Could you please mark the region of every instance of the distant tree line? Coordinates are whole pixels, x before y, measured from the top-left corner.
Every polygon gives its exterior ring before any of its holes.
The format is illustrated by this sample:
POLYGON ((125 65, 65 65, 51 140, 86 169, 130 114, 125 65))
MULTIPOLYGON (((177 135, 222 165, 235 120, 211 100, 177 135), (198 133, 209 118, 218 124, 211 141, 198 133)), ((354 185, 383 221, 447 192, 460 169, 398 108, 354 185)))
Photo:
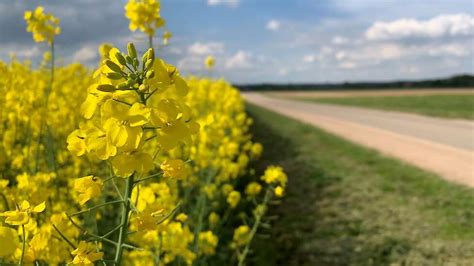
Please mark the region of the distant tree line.
POLYGON ((470 87, 474 88, 474 75, 459 75, 442 79, 434 79, 415 81, 403 81, 381 82, 353 82, 335 83, 313 84, 273 84, 267 83, 257 84, 235 85, 238 88, 243 91, 253 91, 298 90, 345 90, 382 89, 411 89, 416 88, 420 89, 427 88, 455 88, 470 87))

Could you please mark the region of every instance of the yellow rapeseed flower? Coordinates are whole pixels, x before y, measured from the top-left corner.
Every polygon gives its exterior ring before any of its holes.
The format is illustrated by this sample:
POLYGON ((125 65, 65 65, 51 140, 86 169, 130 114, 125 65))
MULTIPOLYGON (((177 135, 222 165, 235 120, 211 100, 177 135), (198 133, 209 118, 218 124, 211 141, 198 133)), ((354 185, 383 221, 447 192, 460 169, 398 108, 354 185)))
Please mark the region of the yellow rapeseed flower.
POLYGON ((165 25, 165 21, 160 15, 160 2, 155 0, 130 0, 125 7, 125 15, 130 21, 129 27, 131 31, 135 31, 138 29, 148 35, 152 36, 155 34, 155 30, 165 25))
POLYGON ((207 69, 212 69, 215 65, 215 58, 212 56, 207 56, 204 62, 205 65, 207 69))
POLYGON ((43 7, 39 6, 33 11, 26 11, 24 14, 24 18, 27 23, 27 31, 32 32, 34 41, 39 42, 48 41, 48 43, 52 43, 55 35, 60 34, 61 30, 59 26, 59 19, 55 17, 51 14, 47 14, 42 11, 44 11, 43 7))
POLYGON ((232 245, 235 249, 237 247, 244 246, 249 241, 250 229, 247 225, 242 225, 240 226, 234 230, 233 241, 232 245))
POLYGON ((13 211, 8 211, 1 213, 0 212, 0 216, 8 217, 5 219, 5 223, 12 225, 23 225, 27 224, 30 220, 30 214, 33 213, 39 213, 44 211, 46 206, 44 201, 41 203, 34 207, 31 207, 29 202, 25 200, 17 207, 17 210, 13 211))
POLYGON ((78 246, 75 250, 70 253, 75 256, 72 262, 73 265, 86 266, 94 265, 94 262, 103 258, 103 252, 97 252, 96 249, 96 245, 92 243, 84 242, 86 241, 81 241, 78 246))
POLYGON ((215 254, 215 248, 217 247, 218 243, 218 237, 211 231, 206 231, 204 232, 200 232, 198 237, 199 243, 199 249, 202 254, 209 255, 215 254))
POLYGON ((164 174, 162 175, 165 177, 180 179, 184 177, 186 173, 185 164, 182 160, 178 159, 171 159, 164 161, 160 166, 160 167, 164 174))
POLYGON ((233 192, 230 192, 227 198, 227 202, 231 208, 235 208, 238 204, 240 200, 241 197, 240 192, 236 191, 231 191, 233 192))
POLYGON ((245 190, 245 192, 248 196, 253 197, 254 197, 260 193, 262 189, 262 187, 259 183, 255 182, 252 182, 248 184, 245 190))
POLYGON ((168 45, 169 41, 169 40, 172 36, 172 33, 168 31, 165 31, 163 34, 162 38, 163 40, 163 45, 168 45))
POLYGON ((11 228, 7 227, 0 226, 0 258, 2 257, 6 257, 14 253, 19 244, 17 231, 11 228))
POLYGON ((78 193, 79 205, 83 205, 91 199, 97 197, 101 195, 101 191, 103 186, 103 182, 99 178, 92 175, 91 175, 76 179, 74 183, 74 190, 78 193))

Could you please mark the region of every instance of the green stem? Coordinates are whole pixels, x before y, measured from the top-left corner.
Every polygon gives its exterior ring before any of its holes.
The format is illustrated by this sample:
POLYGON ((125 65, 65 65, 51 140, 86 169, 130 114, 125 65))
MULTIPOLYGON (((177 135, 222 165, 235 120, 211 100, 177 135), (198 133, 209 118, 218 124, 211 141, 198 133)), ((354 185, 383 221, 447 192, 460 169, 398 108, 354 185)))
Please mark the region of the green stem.
MULTIPOLYGON (((51 51, 51 61, 50 78, 49 85, 47 89, 44 98, 45 96, 45 101, 44 106, 45 110, 47 109, 49 102, 49 96, 53 88, 54 79, 55 67, 55 54, 54 43, 54 39, 53 39, 50 45, 51 51)), ((39 169, 40 150, 40 146, 43 133, 44 124, 44 120, 45 116, 43 115, 41 118, 40 126, 40 130, 37 141, 37 146, 35 162, 35 173, 37 173, 39 169)), ((52 159, 55 160, 55 158, 52 159)))
POLYGON ((22 236, 23 240, 22 247, 22 251, 19 263, 20 266, 24 265, 23 264, 24 258, 26 246, 26 237, 25 228, 23 224, 22 226, 22 236))
POLYGON ((113 204, 119 203, 123 203, 125 201, 121 200, 115 200, 117 201, 104 202, 106 203, 99 204, 97 205, 82 211, 81 211, 68 215, 70 217, 76 216, 81 214, 86 213, 98 208, 113 204))
POLYGON ((115 260, 115 265, 120 266, 122 258, 124 245, 127 237, 127 232, 129 219, 130 207, 131 196, 133 188, 134 178, 133 174, 126 180, 124 199, 125 201, 122 207, 121 219, 120 223, 122 226, 120 232, 119 230, 119 235, 116 247, 115 260))
MULTIPOLYGON (((199 209, 198 217, 198 221, 194 234, 194 245, 193 250, 196 254, 197 253, 199 248, 199 233, 202 231, 203 223, 204 216, 207 211, 206 212, 207 198, 206 193, 201 192, 198 201, 198 211, 199 209)), ((207 173, 206 181, 204 185, 204 187, 208 185, 211 181, 212 178, 216 175, 215 171, 211 172, 207 173)))
POLYGON ((0 193, 0 197, 2 198, 5 209, 5 211, 9 210, 9 206, 8 201, 6 197, 3 193, 0 193))
MULTIPOLYGON (((261 222, 262 216, 263 218, 264 213, 259 213, 256 217, 255 223, 253 225, 250 233, 245 247, 242 253, 238 258, 239 262, 238 261, 238 266, 243 266, 247 255, 250 249, 250 246, 253 239, 261 222)), ((270 200, 272 193, 272 188, 267 188, 266 193, 262 205, 267 206, 269 200, 270 200)))
POLYGON ((152 35, 148 35, 149 48, 153 48, 153 36, 152 35))
POLYGON ((72 247, 74 249, 76 249, 76 246, 58 229, 55 225, 56 224, 52 224, 53 227, 56 231, 61 237, 64 241, 68 243, 68 245, 72 247))

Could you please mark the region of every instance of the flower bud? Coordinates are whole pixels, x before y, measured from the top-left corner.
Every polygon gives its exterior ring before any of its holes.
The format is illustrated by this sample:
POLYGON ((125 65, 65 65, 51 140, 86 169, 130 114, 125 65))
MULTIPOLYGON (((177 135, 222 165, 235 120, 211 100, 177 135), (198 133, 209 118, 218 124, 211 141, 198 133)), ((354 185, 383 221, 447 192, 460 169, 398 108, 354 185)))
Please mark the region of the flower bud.
POLYGON ((150 69, 151 68, 153 64, 153 60, 149 59, 148 59, 145 64, 145 68, 148 69, 150 69))
POLYGON ((155 72, 152 70, 148 71, 146 74, 146 78, 149 79, 153 78, 155 76, 155 72))
POLYGON ((117 89, 112 85, 108 84, 100 84, 99 86, 98 84, 97 90, 105 92, 113 92, 117 89))
POLYGON ((112 71, 120 73, 121 72, 122 72, 121 68, 116 64, 112 61, 108 59, 104 61, 107 67, 109 67, 112 71))
POLYGON ((116 53, 115 56, 118 61, 121 65, 126 65, 126 61, 124 56, 120 53, 116 53))
POLYGON ((140 92, 144 92, 148 90, 148 86, 144 85, 146 84, 141 84, 138 89, 140 92))
POLYGON ((126 81, 125 81, 123 82, 117 85, 119 86, 116 86, 120 89, 125 89, 130 87, 128 86, 126 81))
POLYGON ((133 59, 135 59, 137 57, 137 53, 135 47, 133 43, 128 43, 127 47, 128 53, 129 56, 133 59))
POLYGON ((112 80, 118 80, 122 78, 122 75, 118 73, 112 72, 114 73, 106 73, 106 77, 112 80))
POLYGON ((133 59, 128 55, 125 56, 126 61, 129 65, 133 65, 133 59))

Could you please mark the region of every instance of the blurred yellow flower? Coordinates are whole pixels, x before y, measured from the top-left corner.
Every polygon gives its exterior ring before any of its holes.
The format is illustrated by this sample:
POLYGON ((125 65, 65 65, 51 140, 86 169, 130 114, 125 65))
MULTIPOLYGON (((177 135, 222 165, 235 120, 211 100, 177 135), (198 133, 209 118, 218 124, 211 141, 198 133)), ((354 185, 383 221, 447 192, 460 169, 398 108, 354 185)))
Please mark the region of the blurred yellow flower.
POLYGON ((212 69, 215 65, 215 58, 212 56, 207 56, 204 62, 205 65, 207 69, 212 69))
POLYGON ((171 178, 182 179, 185 175, 186 173, 185 164, 182 160, 178 159, 168 159, 170 160, 165 160, 160 166, 160 167, 164 174, 162 175, 165 177, 171 178))
POLYGON ((165 21, 160 15, 160 2, 155 0, 130 0, 125 7, 125 15, 130 21, 129 27, 131 31, 135 31, 138 29, 148 35, 152 36, 155 34, 155 30, 165 25, 165 21))
POLYGON ((74 190, 78 193, 79 193, 78 197, 80 206, 81 205, 83 205, 91 199, 97 197, 101 195, 101 191, 103 186, 103 182, 99 178, 92 175, 91 175, 76 179, 74 183, 74 190))
POLYGON ((284 189, 280 186, 277 186, 274 191, 275 195, 278 197, 282 197, 284 193, 284 189))
POLYGON ((198 237, 199 243, 199 249, 202 254, 209 255, 215 254, 215 248, 217 247, 218 243, 218 236, 214 235, 212 231, 207 231, 203 232, 200 232, 198 237))
POLYGON ((8 211, 1 213, 0 212, 0 216, 8 217, 5 219, 5 223, 12 225, 24 225, 28 223, 30 219, 30 214, 33 213, 39 213, 44 211, 46 207, 45 202, 43 202, 32 208, 31 207, 29 202, 25 200, 17 207, 17 210, 13 211, 8 211))
POLYGON ((55 35, 60 34, 61 30, 59 26, 59 19, 55 17, 51 14, 47 14, 42 11, 44 11, 43 7, 39 6, 33 11, 26 11, 24 14, 24 18, 27 23, 27 31, 33 33, 33 39, 37 42, 42 42, 46 40, 48 43, 52 43, 55 35))
POLYGON ((232 191, 228 196, 227 198, 227 202, 231 208, 235 208, 238 204, 239 202, 241 197, 240 192, 236 191, 232 191))
POLYGON ((168 31, 165 31, 163 34, 162 38, 163 40, 163 45, 168 45, 169 41, 169 40, 172 36, 172 33, 168 31))
POLYGON ((238 248, 236 247, 244 246, 249 241, 250 229, 247 225, 242 225, 240 226, 234 230, 233 241, 233 248, 238 248))
POLYGON ((18 235, 17 231, 11 228, 7 227, 0 226, 0 258, 2 257, 6 257, 14 253, 17 247, 19 246, 18 235))
POLYGON ((248 184, 245 190, 245 192, 248 196, 253 197, 254 197, 260 193, 262 189, 262 187, 259 183, 255 182, 252 182, 248 184))
POLYGON ((103 258, 103 252, 97 252, 96 249, 97 249, 95 244, 86 242, 85 241, 81 241, 76 249, 71 252, 71 254, 75 256, 72 262, 73 265, 85 266, 94 265, 94 262, 103 258))

